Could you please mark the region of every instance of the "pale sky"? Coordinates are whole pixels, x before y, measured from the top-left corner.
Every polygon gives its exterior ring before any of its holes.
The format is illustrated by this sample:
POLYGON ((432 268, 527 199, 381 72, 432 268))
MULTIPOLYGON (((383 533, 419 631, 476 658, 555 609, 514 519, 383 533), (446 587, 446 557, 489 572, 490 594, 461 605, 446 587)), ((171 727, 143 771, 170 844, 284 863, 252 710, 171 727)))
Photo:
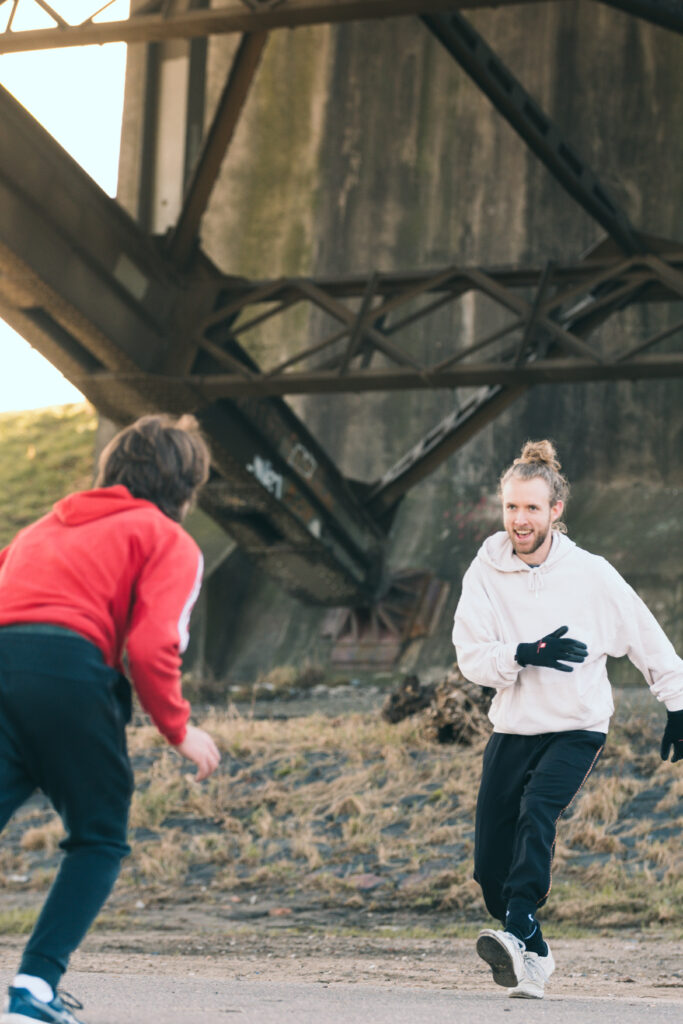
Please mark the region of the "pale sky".
MULTIPOLYGON (((0 55, 0 83, 14 95, 109 195, 114 196, 116 192, 126 56, 125 43, 0 55)), ((36 408, 83 400, 83 396, 47 361, 0 318, 0 412, 36 408)), ((51 0, 51 6, 69 22, 77 22, 97 11, 104 4, 103 0, 51 0)), ((30 0, 20 0, 13 26, 16 30, 49 26, 52 20, 30 0)), ((129 6, 129 0, 117 0, 100 19, 126 17, 129 6)), ((12 4, 0 6, 0 30, 5 28, 12 4)))

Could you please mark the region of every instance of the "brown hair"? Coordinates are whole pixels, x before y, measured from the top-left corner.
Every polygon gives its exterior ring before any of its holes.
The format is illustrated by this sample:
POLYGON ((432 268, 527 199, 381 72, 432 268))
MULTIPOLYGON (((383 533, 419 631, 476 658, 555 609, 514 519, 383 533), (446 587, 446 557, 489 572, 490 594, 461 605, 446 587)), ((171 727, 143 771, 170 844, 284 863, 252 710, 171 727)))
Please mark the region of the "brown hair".
MULTIPOLYGON (((554 445, 548 439, 535 442, 529 440, 524 444, 521 454, 501 476, 499 484, 499 494, 505 485, 512 477, 525 480, 541 477, 548 485, 551 506, 561 501, 566 505, 569 495, 569 483, 561 471, 561 466, 554 445)), ((566 533, 566 526, 558 518, 552 527, 566 533)))
POLYGON ((186 506, 209 477, 210 455, 196 419, 188 414, 176 419, 166 415, 149 415, 141 418, 117 434, 107 445, 101 453, 95 487, 105 487, 121 484, 135 497, 151 501, 173 520, 180 521, 186 506))

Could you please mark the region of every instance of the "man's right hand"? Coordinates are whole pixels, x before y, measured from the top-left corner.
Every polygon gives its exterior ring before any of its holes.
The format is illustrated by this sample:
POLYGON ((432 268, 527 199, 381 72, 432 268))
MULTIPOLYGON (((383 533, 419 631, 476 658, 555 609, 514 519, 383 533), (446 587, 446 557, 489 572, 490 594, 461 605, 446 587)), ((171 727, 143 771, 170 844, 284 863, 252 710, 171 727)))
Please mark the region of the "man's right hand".
POLYGON ((588 653, 587 646, 582 642, 564 636, 568 631, 569 626, 563 626, 534 643, 520 643, 517 648, 515 659, 522 667, 532 665, 552 668, 564 672, 572 672, 573 668, 563 662, 583 663, 588 653))
POLYGON ((186 735, 182 742, 176 745, 175 749, 183 756, 197 765, 196 781, 202 781, 211 775, 217 767, 220 761, 220 753, 212 737, 205 731, 197 727, 188 724, 186 735))

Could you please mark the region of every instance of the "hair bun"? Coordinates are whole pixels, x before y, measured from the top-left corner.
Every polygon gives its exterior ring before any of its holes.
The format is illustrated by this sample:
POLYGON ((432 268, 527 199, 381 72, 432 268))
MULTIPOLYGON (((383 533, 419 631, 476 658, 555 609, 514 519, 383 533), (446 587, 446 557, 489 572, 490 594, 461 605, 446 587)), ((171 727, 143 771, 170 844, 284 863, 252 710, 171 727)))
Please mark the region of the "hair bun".
POLYGON ((536 441, 527 441, 524 445, 520 457, 514 461, 514 465, 523 464, 527 464, 542 463, 547 465, 557 473, 562 469, 555 449, 552 443, 548 440, 536 441))

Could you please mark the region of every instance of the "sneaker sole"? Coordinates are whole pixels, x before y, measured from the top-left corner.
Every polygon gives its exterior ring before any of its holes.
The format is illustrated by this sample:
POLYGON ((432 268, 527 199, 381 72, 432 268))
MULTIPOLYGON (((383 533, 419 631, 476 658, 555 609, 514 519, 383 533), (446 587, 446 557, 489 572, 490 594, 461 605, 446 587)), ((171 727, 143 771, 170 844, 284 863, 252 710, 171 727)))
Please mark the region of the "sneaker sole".
POLYGON ((509 992, 509 996, 512 998, 537 999, 543 999, 544 995, 544 992, 520 991, 517 987, 509 992))
POLYGON ((28 1016, 24 1014, 8 1013, 4 1013, 0 1018, 0 1024, 28 1024, 28 1022, 33 1022, 33 1024, 40 1024, 40 1020, 28 1016))
POLYGON ((491 936, 484 935, 479 937, 476 944, 477 954, 491 967, 494 982, 502 987, 513 988, 517 986, 520 980, 516 975, 511 956, 504 946, 491 936))
MULTIPOLYGON (((37 1018, 24 1014, 13 1013, 5 1012, 0 1018, 0 1024, 41 1024, 44 1020, 47 1024, 46 1018, 37 1018)), ((77 1022, 77 1024, 82 1024, 82 1022, 77 1022)))

